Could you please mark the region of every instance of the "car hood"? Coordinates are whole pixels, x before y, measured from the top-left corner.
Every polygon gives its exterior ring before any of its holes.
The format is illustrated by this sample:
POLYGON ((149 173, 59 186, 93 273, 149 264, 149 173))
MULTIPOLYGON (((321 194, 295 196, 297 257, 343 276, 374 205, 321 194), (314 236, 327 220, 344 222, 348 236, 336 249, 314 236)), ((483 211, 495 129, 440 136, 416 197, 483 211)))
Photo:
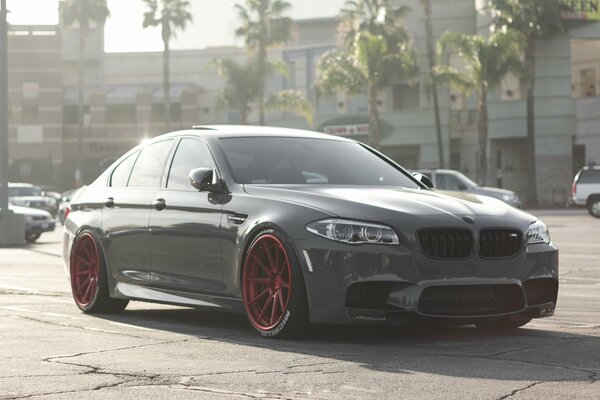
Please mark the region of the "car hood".
POLYGON ((290 202, 298 203, 317 208, 339 217, 359 219, 387 217, 382 211, 391 211, 394 215, 403 214, 407 216, 438 216, 443 215, 462 218, 467 215, 484 215, 502 218, 510 217, 533 222, 536 218, 521 211, 517 210, 494 198, 463 192, 447 192, 434 190, 381 187, 334 186, 312 185, 280 185, 276 186, 260 185, 245 185, 244 189, 248 194, 276 198, 290 202))
POLYGON ((50 218, 51 214, 46 211, 38 209, 27 207, 23 207, 10 204, 8 208, 14 212, 15 214, 33 216, 46 216, 50 218))

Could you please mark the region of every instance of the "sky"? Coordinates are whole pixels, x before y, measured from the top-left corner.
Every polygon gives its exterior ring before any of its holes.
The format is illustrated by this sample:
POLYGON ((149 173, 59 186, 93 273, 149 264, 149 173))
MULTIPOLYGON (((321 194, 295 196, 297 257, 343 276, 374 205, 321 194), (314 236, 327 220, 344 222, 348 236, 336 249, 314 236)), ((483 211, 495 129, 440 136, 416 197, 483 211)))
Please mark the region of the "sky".
MULTIPOLYGON (((189 0, 192 5, 193 22, 185 32, 181 32, 173 43, 171 48, 180 49, 202 48, 212 46, 224 46, 236 44, 233 32, 237 22, 237 17, 233 7, 239 0, 189 0)), ((142 23, 144 8, 142 0, 108 0, 111 16, 106 25, 105 34, 105 52, 158 51, 162 50, 162 45, 159 28, 143 29, 142 23)), ((9 23, 16 24, 56 24, 58 20, 58 0, 7 0, 7 6, 10 11, 9 18, 9 23)), ((292 3, 293 9, 291 16, 296 19, 335 16, 346 0, 287 0, 292 3)))

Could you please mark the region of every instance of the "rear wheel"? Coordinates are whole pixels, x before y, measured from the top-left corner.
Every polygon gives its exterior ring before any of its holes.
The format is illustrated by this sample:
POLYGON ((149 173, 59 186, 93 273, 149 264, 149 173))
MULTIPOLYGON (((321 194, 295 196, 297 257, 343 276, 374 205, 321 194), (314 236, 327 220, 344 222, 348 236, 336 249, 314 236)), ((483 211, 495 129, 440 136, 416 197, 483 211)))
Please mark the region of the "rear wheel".
POLYGON ((276 231, 269 229, 259 233, 248 248, 243 266, 242 277, 242 293, 247 315, 251 324, 262 336, 271 338, 287 336, 304 332, 308 324, 308 316, 305 286, 298 263, 284 237, 276 231))
POLYGON ((506 318, 504 319, 494 320, 476 323, 476 327, 483 329, 516 329, 523 326, 527 324, 531 321, 531 318, 519 319, 514 319, 506 318))
POLYGON ((41 233, 30 233, 25 235, 25 239, 27 243, 34 243, 41 237, 41 233))
POLYGON ((128 304, 128 300, 118 299, 109 297, 107 271, 95 239, 90 232, 84 232, 78 236, 73 246, 71 254, 70 272, 72 293, 76 304, 84 313, 115 313, 123 311, 128 304))
POLYGON ((600 218, 600 197, 591 198, 588 204, 588 208, 589 214, 593 216, 593 217, 600 218))

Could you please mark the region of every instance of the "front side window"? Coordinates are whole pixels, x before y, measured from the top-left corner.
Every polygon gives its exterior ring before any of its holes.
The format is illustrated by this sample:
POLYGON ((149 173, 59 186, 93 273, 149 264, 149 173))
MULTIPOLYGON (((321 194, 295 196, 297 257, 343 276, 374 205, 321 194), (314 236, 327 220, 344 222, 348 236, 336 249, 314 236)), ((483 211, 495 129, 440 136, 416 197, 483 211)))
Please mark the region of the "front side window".
POLYGON ((173 140, 167 140, 155 143, 147 146, 143 149, 135 164, 129 180, 128 187, 152 188, 159 188, 163 177, 165 165, 170 154, 173 143, 173 140))
POLYGON ((183 139, 180 143, 174 157, 169 174, 167 188, 171 189, 186 190, 194 190, 190 184, 189 175, 190 171, 197 168, 206 168, 213 169, 215 166, 211 154, 205 145, 199 141, 194 139, 183 139))
POLYGON ((309 184, 385 186, 420 188, 416 182, 399 169, 356 142, 322 139, 270 137, 252 137, 248 138, 225 138, 220 140, 237 182, 243 184, 309 184))
POLYGON ((119 164, 114 170, 111 177, 111 182, 110 186, 115 187, 126 187, 128 182, 131 171, 134 163, 139 153, 140 152, 135 152, 119 164))

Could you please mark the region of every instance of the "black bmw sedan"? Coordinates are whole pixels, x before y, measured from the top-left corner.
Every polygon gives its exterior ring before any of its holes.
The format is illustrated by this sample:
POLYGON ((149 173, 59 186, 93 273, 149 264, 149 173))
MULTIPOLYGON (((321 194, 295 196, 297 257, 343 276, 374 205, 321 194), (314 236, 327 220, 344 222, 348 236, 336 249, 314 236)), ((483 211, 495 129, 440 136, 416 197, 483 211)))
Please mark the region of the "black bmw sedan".
POLYGON ((352 323, 401 323, 421 321, 449 324, 474 324, 481 327, 515 328, 554 313, 558 288, 558 249, 551 243, 547 227, 534 217, 490 197, 434 191, 389 158, 356 141, 312 132, 264 127, 210 126, 167 134, 148 141, 125 154, 73 200, 64 231, 64 262, 76 305, 85 313, 121 312, 131 299, 246 313, 251 325, 266 338, 302 332, 307 323, 347 324, 352 323))

